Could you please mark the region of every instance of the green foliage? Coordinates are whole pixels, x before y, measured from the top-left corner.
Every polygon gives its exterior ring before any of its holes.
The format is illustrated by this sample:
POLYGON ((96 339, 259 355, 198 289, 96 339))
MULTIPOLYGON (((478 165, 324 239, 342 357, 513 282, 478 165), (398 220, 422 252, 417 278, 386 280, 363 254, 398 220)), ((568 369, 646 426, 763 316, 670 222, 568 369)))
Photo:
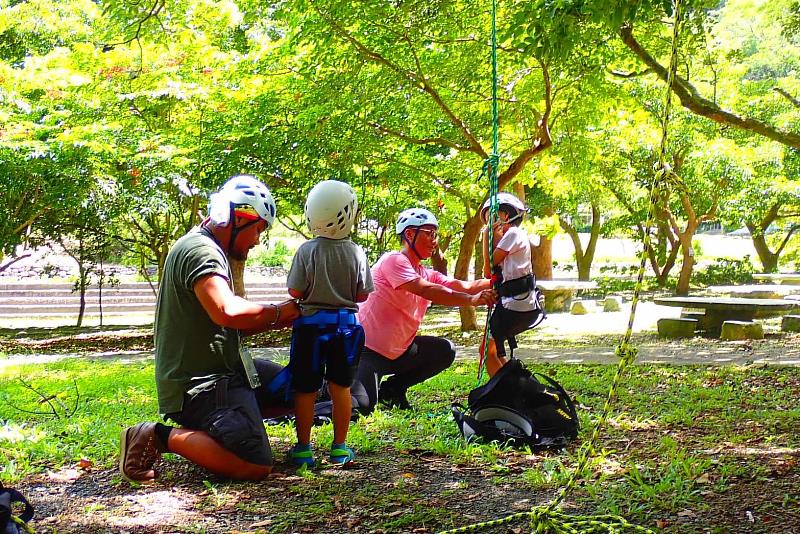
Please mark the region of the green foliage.
POLYGON ((713 263, 701 269, 696 270, 691 281, 704 286, 719 285, 728 285, 750 283, 753 279, 754 268, 751 262, 749 254, 742 259, 728 258, 719 258, 713 263))
POLYGON ((262 250, 260 254, 255 255, 251 261, 255 264, 270 267, 288 267, 291 262, 292 252, 286 244, 282 240, 277 240, 269 244, 269 248, 262 250))

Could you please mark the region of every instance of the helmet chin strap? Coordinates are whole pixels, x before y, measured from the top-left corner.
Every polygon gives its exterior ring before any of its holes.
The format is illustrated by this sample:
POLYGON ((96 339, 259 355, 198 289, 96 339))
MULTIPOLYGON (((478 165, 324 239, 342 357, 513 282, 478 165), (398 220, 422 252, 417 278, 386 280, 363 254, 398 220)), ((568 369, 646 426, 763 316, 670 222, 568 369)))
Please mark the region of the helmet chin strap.
POLYGON ((402 236, 403 240, 408 244, 411 251, 416 255, 419 260, 422 260, 422 258, 415 246, 416 241, 418 237, 420 231, 420 227, 415 227, 415 231, 413 241, 409 241, 405 234, 405 230, 403 231, 402 236))
POLYGON ((516 215, 512 217, 507 219, 506 221, 502 221, 498 220, 496 224, 498 223, 505 224, 510 224, 517 220, 518 219, 522 218, 528 210, 527 209, 525 210, 518 210, 516 211, 516 215))
POLYGON ((231 232, 230 237, 228 241, 228 250, 225 252, 229 254, 233 247, 233 245, 240 232, 255 224, 259 223, 259 219, 254 220, 250 221, 245 224, 241 226, 236 227, 235 210, 231 205, 230 212, 229 224, 231 224, 231 232))

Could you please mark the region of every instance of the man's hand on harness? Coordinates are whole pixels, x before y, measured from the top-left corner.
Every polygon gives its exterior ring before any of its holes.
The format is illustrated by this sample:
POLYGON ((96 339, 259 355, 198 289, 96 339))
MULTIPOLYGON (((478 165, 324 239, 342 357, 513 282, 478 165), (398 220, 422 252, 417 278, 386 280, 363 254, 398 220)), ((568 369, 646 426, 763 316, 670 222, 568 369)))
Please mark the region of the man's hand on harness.
POLYGON ((273 322, 269 324, 269 329, 278 329, 290 327, 295 319, 297 319, 300 315, 299 307, 295 299, 288 299, 276 305, 269 305, 273 306, 276 314, 273 322))
POLYGON ((485 305, 490 306, 494 305, 497 301, 497 292, 493 289, 487 289, 481 291, 478 293, 471 296, 471 305, 476 306, 485 305))

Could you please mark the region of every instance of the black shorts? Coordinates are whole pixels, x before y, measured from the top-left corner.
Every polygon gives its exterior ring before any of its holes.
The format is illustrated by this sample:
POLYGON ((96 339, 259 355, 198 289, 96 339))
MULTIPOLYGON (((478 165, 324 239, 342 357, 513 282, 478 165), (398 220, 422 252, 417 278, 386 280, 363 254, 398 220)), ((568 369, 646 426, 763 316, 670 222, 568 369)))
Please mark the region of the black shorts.
POLYGON ((539 317, 543 313, 539 310, 535 310, 524 312, 509 310, 499 304, 495 307, 490 319, 489 326, 492 337, 496 342, 496 347, 499 355, 505 355, 505 350, 504 343, 507 339, 527 330, 539 317))
POLYGON ((262 418, 262 409, 287 404, 281 395, 271 395, 264 386, 280 371, 281 366, 268 360, 254 360, 262 385, 255 390, 251 389, 245 377, 240 375, 232 375, 209 384, 190 394, 185 393, 182 412, 169 414, 165 416, 186 428, 206 432, 226 449, 245 461, 259 465, 273 465, 272 453, 262 418))
POLYGON ((322 385, 323 377, 333 383, 343 387, 350 387, 355 377, 364 340, 363 335, 359 337, 358 346, 349 350, 355 351, 348 362, 348 348, 344 337, 336 334, 337 326, 322 326, 310 324, 293 326, 290 360, 292 371, 292 386, 294 390, 305 393, 316 392, 322 385), (319 353, 315 359, 314 350, 320 336, 331 333, 331 339, 327 341, 319 340, 319 353))

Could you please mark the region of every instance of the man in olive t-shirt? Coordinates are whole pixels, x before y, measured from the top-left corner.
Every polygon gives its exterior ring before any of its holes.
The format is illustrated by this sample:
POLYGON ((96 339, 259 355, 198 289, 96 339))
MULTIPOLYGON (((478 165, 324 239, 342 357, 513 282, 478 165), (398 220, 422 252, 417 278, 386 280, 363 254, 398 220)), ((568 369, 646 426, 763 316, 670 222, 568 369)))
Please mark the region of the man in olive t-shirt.
POLYGON ((153 480, 156 475, 153 466, 163 452, 174 452, 219 475, 238 479, 259 480, 271 472, 272 456, 261 413, 276 403, 264 386, 281 367, 269 361, 255 361, 240 347, 240 336, 290 326, 299 313, 294 301, 289 300, 277 305, 262 306, 234 295, 227 255, 243 261, 275 219, 275 204, 267 187, 252 176, 242 175, 231 178, 210 200, 210 213, 203 223, 178 240, 168 254, 160 283, 155 322, 156 378, 160 413, 167 419, 179 423, 181 428, 150 422, 137 424, 122 431, 121 440, 120 471, 127 479, 142 482, 153 480))

